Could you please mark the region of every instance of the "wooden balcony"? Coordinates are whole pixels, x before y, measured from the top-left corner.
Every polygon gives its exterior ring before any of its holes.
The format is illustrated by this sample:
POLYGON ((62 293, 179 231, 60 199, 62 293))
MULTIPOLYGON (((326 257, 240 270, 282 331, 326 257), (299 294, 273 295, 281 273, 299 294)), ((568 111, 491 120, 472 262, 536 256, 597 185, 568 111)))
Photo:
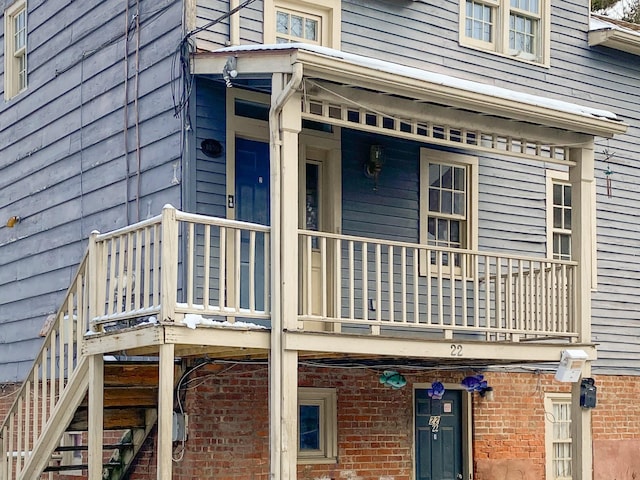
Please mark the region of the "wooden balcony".
MULTIPOLYGON (((561 339, 570 343, 578 337, 578 327, 575 312, 576 293, 574 289, 577 264, 572 262, 488 252, 433 247, 424 245, 299 230, 298 330, 409 337, 517 342, 526 339, 561 339)), ((162 216, 110 233, 94 235, 88 261, 95 269, 89 328, 94 332, 107 331, 146 322, 152 317, 165 321, 180 321, 188 314, 197 314, 214 321, 247 320, 269 326, 272 289, 270 285, 270 228, 264 226, 185 213, 167 207, 162 216)))
MULTIPOLYGON (((266 356, 275 333, 271 328, 271 236, 269 227, 180 212, 167 206, 161 215, 117 231, 91 235, 89 247, 30 372, 0 430, 0 479, 35 479, 46 468, 64 430, 74 426, 88 390, 95 409, 101 412, 106 384, 100 379, 103 354, 123 351, 136 355, 159 355, 162 380, 173 370, 174 348, 178 356, 217 355, 223 358, 257 355, 266 356), (190 315, 200 319, 203 326, 193 330, 183 323, 190 315), (224 321, 244 326, 236 336, 224 321)), ((578 346, 580 325, 577 318, 577 263, 488 252, 447 249, 393 241, 299 230, 296 252, 282 252, 298 259, 297 330, 279 332, 285 350, 299 352, 300 357, 402 357, 434 361, 495 364, 502 362, 558 361, 561 350, 571 343, 578 346), (523 347, 524 341, 531 341, 530 349, 523 347)), ((89 448, 97 468, 102 465, 101 416, 88 416, 94 432, 89 448)), ((171 424, 172 401, 156 406, 165 424, 171 424)), ((157 396, 172 399, 172 381, 166 380, 157 396)), ((591 356, 595 359, 594 345, 581 345, 591 356)))

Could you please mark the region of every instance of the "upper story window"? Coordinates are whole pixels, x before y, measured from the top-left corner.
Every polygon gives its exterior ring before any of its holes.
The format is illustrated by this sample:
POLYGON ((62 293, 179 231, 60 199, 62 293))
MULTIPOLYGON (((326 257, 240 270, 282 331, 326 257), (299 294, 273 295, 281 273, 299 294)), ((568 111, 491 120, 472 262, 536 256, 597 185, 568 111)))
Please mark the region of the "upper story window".
POLYGON ((322 18, 318 16, 306 14, 303 12, 297 12, 284 9, 277 9, 276 14, 276 43, 282 43, 301 42, 317 44, 321 43, 320 29, 322 22, 322 18))
POLYGON ((571 185, 566 183, 554 182, 553 186, 552 199, 553 205, 552 210, 553 254, 553 258, 558 259, 567 260, 571 260, 571 219, 572 215, 571 198, 571 185))
POLYGON ((314 44, 340 49, 341 5, 340 0, 264 0, 264 40, 265 44, 276 43, 288 43, 297 42, 314 44))
POLYGON ((547 239, 548 257, 561 260, 571 260, 571 235, 572 205, 571 186, 568 181, 568 173, 550 170, 547 173, 547 239))
MULTIPOLYGON (((477 243, 477 158, 465 155, 421 148, 420 243, 453 249, 474 249, 477 243)), ((446 266, 460 267, 460 257, 455 255, 451 261, 447 253, 443 253, 442 263, 446 266)), ((432 252, 430 263, 437 263, 436 253, 432 252)), ((421 271, 426 275, 426 265, 421 260, 421 271)))
POLYGON ((5 83, 4 87, 5 95, 5 99, 10 99, 16 95, 27 87, 27 17, 26 2, 23 0, 15 3, 5 11, 4 15, 5 21, 5 83))
POLYGON ((549 52, 549 31, 550 27, 549 12, 549 0, 461 0, 460 42, 465 45, 477 48, 511 56, 518 59, 539 63, 548 64, 549 52))

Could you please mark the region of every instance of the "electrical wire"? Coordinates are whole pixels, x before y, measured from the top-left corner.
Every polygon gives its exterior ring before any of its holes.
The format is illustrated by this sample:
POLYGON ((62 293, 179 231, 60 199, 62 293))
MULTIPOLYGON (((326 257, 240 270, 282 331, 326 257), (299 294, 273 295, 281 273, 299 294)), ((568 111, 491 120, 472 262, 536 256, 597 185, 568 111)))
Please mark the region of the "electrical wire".
POLYGON ((170 80, 172 98, 174 106, 174 115, 176 118, 183 112, 187 111, 187 116, 186 120, 187 128, 191 127, 191 119, 189 118, 188 109, 189 99, 193 88, 194 78, 190 68, 190 60, 192 56, 196 51, 196 46, 192 37, 198 33, 208 29, 233 15, 256 1, 257 0, 247 0, 228 12, 187 33, 175 50, 172 62, 171 75, 171 82, 170 80), (181 88, 177 86, 179 79, 182 79, 181 88))
POLYGON ((193 30, 185 36, 190 37, 204 30, 206 30, 220 22, 230 17, 234 14, 256 1, 257 0, 247 0, 235 8, 215 19, 209 22, 204 25, 193 30))

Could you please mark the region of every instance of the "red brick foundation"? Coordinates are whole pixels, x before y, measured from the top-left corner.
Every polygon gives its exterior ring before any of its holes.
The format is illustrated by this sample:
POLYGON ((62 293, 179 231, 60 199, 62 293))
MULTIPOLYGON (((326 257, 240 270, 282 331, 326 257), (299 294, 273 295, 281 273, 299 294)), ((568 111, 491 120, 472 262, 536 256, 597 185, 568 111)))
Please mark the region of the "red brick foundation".
MULTIPOLYGON (((301 366, 299 386, 336 388, 338 401, 338 463, 326 465, 298 465, 299 480, 409 480, 413 478, 413 387, 417 384, 424 388, 434 381, 457 384, 469 372, 403 371, 408 385, 397 391, 379 384, 379 369, 363 368, 324 368, 301 366)), ((213 478, 217 480, 268 480, 269 474, 268 381, 266 364, 206 366, 188 377, 182 401, 189 418, 189 436, 183 453, 180 443, 175 445, 174 479, 213 478)), ((538 480, 545 477, 545 429, 544 392, 569 392, 571 385, 555 381, 552 374, 490 372, 484 375, 494 389, 494 399, 490 401, 475 394, 472 403, 473 427, 473 464, 475 480, 538 480)), ((640 479, 640 404, 637 399, 640 388, 640 377, 595 376, 599 403, 593 411, 594 480, 613 480, 640 479)), ((156 439, 154 431, 136 461, 131 480, 156 480, 156 439)), ((10 384, 0 389, 0 413, 4 414, 11 405, 17 385, 10 384)))

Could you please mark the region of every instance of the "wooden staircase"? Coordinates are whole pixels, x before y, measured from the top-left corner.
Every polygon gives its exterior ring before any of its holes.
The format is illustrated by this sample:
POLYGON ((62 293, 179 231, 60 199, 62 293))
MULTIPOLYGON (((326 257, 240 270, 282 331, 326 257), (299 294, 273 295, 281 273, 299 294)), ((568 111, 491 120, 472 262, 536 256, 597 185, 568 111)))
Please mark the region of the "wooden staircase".
MULTIPOLYGON (((0 480, 20 480, 53 479, 55 474, 87 469, 87 445, 65 445, 62 440, 67 432, 82 432, 81 438, 87 438, 88 420, 89 359, 82 351, 85 332, 89 331, 90 277, 88 255, 85 255, 61 307, 51 325, 30 372, 17 394, 13 404, 0 428, 0 480), (63 460, 73 452, 80 463, 65 465, 63 460)), ((103 480, 123 479, 144 442, 157 422, 158 384, 158 363, 152 360, 141 362, 105 360, 104 365, 104 395, 103 480)))
MULTIPOLYGON (((104 458, 102 478, 106 480, 120 480, 127 474, 144 442, 156 424, 157 412, 158 364, 153 361, 109 361, 105 363, 104 374, 104 458)), ((76 454, 76 458, 84 460, 77 463, 64 463, 65 455, 60 460, 52 462, 44 468, 44 472, 86 471, 88 467, 85 462, 86 458, 87 444, 80 445, 64 445, 56 447, 55 452, 59 453, 76 454)), ((75 434, 88 432, 88 399, 86 395, 75 411, 67 427, 66 432, 75 434)))

